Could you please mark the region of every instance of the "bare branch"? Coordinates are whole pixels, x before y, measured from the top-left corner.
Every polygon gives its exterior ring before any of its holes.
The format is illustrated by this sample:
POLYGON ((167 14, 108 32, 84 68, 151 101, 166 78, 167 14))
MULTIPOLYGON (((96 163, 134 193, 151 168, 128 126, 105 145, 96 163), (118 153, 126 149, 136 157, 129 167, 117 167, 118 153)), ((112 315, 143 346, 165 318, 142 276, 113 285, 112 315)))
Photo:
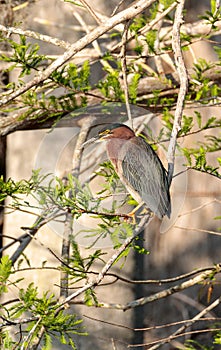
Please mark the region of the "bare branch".
MULTIPOLYGON (((83 124, 77 139, 77 141, 73 156, 72 167, 73 165, 72 174, 74 177, 78 178, 79 174, 82 155, 83 150, 82 145, 86 140, 91 127, 93 120, 93 116, 83 123, 83 124)), ((70 239, 73 234, 73 221, 74 219, 72 214, 69 210, 66 215, 65 222, 63 238, 62 243, 62 251, 61 256, 63 261, 68 262, 69 257, 70 253, 70 239)), ((61 275, 61 288, 60 297, 68 297, 68 272, 63 272, 62 270, 61 275)), ((74 195, 71 190, 68 195, 70 198, 74 195)))
POLYGON ((122 37, 122 47, 120 55, 121 59, 122 71, 124 85, 124 89, 125 101, 127 112, 128 118, 130 125, 130 126, 133 130, 133 121, 132 117, 131 112, 129 101, 129 93, 127 77, 127 64, 126 51, 127 39, 129 27, 129 21, 128 21, 125 23, 124 30, 122 37))
POLYGON ((176 228, 187 231, 194 232, 192 231, 198 232, 210 234, 218 236, 221 236, 221 233, 216 231, 209 230, 196 228, 192 227, 187 227, 179 226, 175 225, 174 228, 176 228))
MULTIPOLYGON (((153 20, 141 29, 138 33, 143 35, 151 29, 161 20, 177 6, 176 1, 169 6, 169 7, 153 20)), ((112 47, 111 52, 113 52, 122 47, 122 42, 121 42, 112 47)), ((136 35, 132 34, 128 36, 128 42, 135 38, 135 36, 136 35)), ((171 28, 169 30, 171 33, 171 28)))
POLYGON ((100 19, 97 15, 96 13, 90 5, 84 0, 79 0, 85 7, 91 15, 96 21, 99 25, 100 24, 102 23, 100 19))
POLYGON ((51 37, 47 35, 44 35, 40 33, 29 30, 24 30, 20 28, 14 27, 6 27, 0 24, 0 31, 6 32, 8 35, 11 34, 15 34, 22 35, 38 40, 49 43, 50 44, 61 47, 67 50, 68 49, 71 47, 71 44, 65 41, 61 40, 60 39, 51 37))
MULTIPOLYGON (((182 344, 175 342, 175 339, 178 338, 189 335, 198 335, 201 333, 215 333, 220 331, 220 329, 218 326, 217 328, 213 327, 204 329, 194 330, 178 334, 173 336, 171 340, 170 337, 168 337, 161 339, 161 341, 162 345, 168 343, 170 343, 177 348, 178 347, 179 349, 186 350, 186 347, 183 347, 183 344, 182 344)), ((158 344, 160 340, 156 340, 147 343, 137 344, 130 344, 126 346, 129 348, 141 348, 155 344, 153 347, 147 349, 150 350, 156 349, 162 346, 160 345, 159 347, 158 344)))
MULTIPOLYGON (((4 136, 9 134, 17 130, 39 129, 50 128, 53 123, 55 122, 56 118, 51 118, 48 120, 42 120, 42 122, 35 116, 36 119, 30 118, 22 118, 24 112, 23 110, 13 114, 0 119, 0 135, 4 136)), ((174 89, 174 85, 175 86, 179 87, 179 79, 177 73, 173 72, 171 76, 173 83, 173 87, 171 84, 171 80, 163 80, 158 77, 147 77, 140 79, 137 90, 138 96, 138 102, 140 99, 139 97, 140 95, 142 100, 146 98, 154 98, 153 90, 162 90, 159 96, 172 95, 178 92, 178 89, 174 89)), ((213 63, 213 67, 208 70, 204 73, 205 78, 209 79, 211 81, 221 81, 221 74, 219 62, 213 63)), ((59 127, 66 126, 78 126, 82 123, 85 116, 83 114, 69 120, 65 118, 59 122, 59 127)), ((88 101, 88 105, 93 105, 100 102, 103 98, 99 90, 94 88, 87 97, 88 101)), ((194 103, 194 108, 205 107, 209 106, 205 104, 201 105, 198 101, 194 103)), ((105 117, 100 115, 97 119, 96 123, 101 123, 101 120, 105 117)), ((193 69, 188 69, 188 76, 194 73, 193 69)), ((135 118, 139 115, 133 110, 132 111, 133 118, 135 118)), ((80 99, 82 92, 76 94, 76 99, 80 99)), ((193 108, 193 103, 191 103, 191 108, 193 108)), ((111 122, 111 120, 107 120, 107 122, 111 122)), ((128 62, 129 60, 128 56, 127 58, 128 62)), ((208 105, 210 102, 208 99, 208 105)))
MULTIPOLYGON (((62 243, 61 256, 63 261, 68 264, 69 257, 70 253, 70 238, 73 234, 73 216, 71 212, 67 212, 65 217, 64 230, 63 234, 62 243)), ((61 285, 60 292, 60 297, 67 297, 68 295, 68 272, 63 270, 61 270, 60 279, 60 287, 61 285)), ((68 195, 71 196, 71 194, 68 195)))
POLYGON ((193 276, 199 273, 199 272, 203 272, 213 268, 214 267, 207 267, 203 268, 200 268, 178 276, 164 279, 154 280, 132 280, 114 273, 109 273, 105 275, 108 276, 115 277, 116 279, 126 283, 135 284, 156 284, 160 285, 166 283, 170 283, 193 276))
POLYGON ((211 275, 216 274, 221 272, 221 264, 219 264, 214 267, 214 269, 210 269, 197 276, 182 283, 169 288, 151 295, 150 296, 139 298, 141 299, 134 300, 126 304, 112 304, 104 303, 100 302, 100 306, 104 308, 110 308, 127 311, 126 310, 150 303, 163 298, 191 287, 199 283, 200 283, 206 279, 211 277, 211 275))
POLYGON ((171 342, 176 336, 182 334, 184 331, 185 330, 196 322, 213 309, 219 305, 221 301, 221 297, 219 297, 211 304, 207 307, 206 307, 189 321, 187 322, 182 326, 166 339, 162 341, 159 341, 158 344, 157 344, 152 347, 148 349, 150 350, 154 350, 158 349, 161 345, 171 342))
POLYGON ((185 98, 188 86, 188 77, 184 61, 181 47, 180 32, 180 28, 183 21, 183 12, 185 0, 180 0, 177 4, 173 28, 173 35, 172 33, 173 38, 172 43, 177 72, 178 72, 180 83, 180 88, 177 101, 176 109, 174 117, 174 122, 167 154, 168 166, 168 181, 170 186, 172 180, 174 168, 176 141, 178 133, 181 128, 182 114, 184 106, 185 98))
MULTIPOLYGON (((56 217, 58 210, 48 216, 44 216, 44 215, 38 217, 31 228, 25 227, 22 228, 26 233, 22 235, 13 242, 8 245, 7 248, 11 246, 13 244, 19 242, 19 246, 13 254, 10 259, 12 262, 14 264, 35 236, 39 229, 46 224, 51 220, 52 220, 56 217)), ((58 213, 59 217, 62 214, 58 213)), ((4 247, 1 249, 3 250, 6 248, 4 247)))
POLYGON ((143 216, 138 225, 137 225, 135 230, 133 236, 127 238, 121 246, 121 247, 117 249, 110 259, 107 262, 97 277, 97 278, 88 283, 84 286, 80 288, 75 292, 70 295, 61 303, 59 309, 58 307, 58 311, 64 308, 64 306, 83 293, 87 290, 100 284, 103 280, 106 274, 112 266, 117 260, 120 256, 125 250, 132 242, 135 238, 140 233, 147 223, 151 221, 151 217, 148 213, 147 215, 143 216))
MULTIPOLYGON (((88 35, 89 32, 90 34, 90 30, 86 23, 77 11, 75 11, 74 14, 75 18, 78 20, 82 27, 88 35)), ((99 45, 97 40, 94 40, 92 43, 93 46, 97 53, 97 57, 102 57, 102 52, 99 45)), ((109 63, 106 60, 100 59, 100 61, 103 66, 103 67, 108 68, 111 72, 113 69, 109 63)))
POLYGON ((95 40, 102 35, 114 27, 118 24, 130 19, 134 17, 139 14, 151 5, 156 0, 139 0, 133 4, 128 9, 124 10, 112 17, 104 23, 103 23, 88 34, 80 39, 74 44, 61 56, 56 60, 48 67, 44 71, 38 72, 34 79, 15 91, 10 93, 3 97, 0 102, 0 107, 6 104, 35 86, 38 85, 49 77, 53 71, 54 71, 65 63, 70 59, 78 52, 84 48, 95 40))

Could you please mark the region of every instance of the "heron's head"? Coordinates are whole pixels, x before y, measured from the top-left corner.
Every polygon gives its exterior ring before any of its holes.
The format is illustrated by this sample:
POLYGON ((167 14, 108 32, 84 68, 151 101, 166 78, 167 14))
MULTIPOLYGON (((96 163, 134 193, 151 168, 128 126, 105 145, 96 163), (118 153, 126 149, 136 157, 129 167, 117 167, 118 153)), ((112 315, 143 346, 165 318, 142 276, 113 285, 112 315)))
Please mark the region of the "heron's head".
POLYGON ((97 142, 99 142, 115 138, 118 139, 127 140, 135 136, 134 131, 131 129, 126 125, 118 123, 113 123, 115 124, 110 124, 108 125, 104 128, 99 131, 97 135, 84 143, 83 146, 87 146, 90 144, 97 142))

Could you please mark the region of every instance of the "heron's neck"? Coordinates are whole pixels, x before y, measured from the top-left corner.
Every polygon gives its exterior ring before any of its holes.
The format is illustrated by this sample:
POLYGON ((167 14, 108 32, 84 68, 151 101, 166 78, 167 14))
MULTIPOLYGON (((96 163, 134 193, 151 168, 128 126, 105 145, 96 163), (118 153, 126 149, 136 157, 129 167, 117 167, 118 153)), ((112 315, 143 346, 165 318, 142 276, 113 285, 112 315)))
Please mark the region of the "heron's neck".
POLYGON ((121 149, 125 143, 126 141, 123 139, 114 138, 109 140, 108 139, 107 146, 107 153, 109 158, 113 164, 117 171, 118 169, 118 165, 117 165, 119 160, 123 161, 120 158, 121 154, 121 149))

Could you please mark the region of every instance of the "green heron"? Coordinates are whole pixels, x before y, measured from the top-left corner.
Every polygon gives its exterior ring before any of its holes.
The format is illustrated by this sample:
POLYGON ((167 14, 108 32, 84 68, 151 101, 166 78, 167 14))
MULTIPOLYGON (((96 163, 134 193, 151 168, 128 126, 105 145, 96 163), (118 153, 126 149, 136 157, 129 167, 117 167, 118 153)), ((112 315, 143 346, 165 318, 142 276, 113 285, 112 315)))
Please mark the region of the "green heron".
POLYGON ((107 148, 107 154, 115 169, 120 179, 134 199, 140 204, 139 207, 144 203, 158 218, 162 219, 165 214, 170 218, 171 207, 167 172, 163 166, 158 156, 147 142, 141 137, 135 135, 134 131, 124 124, 115 123, 108 126, 99 131, 98 135, 85 143, 84 145, 98 141, 107 140, 106 150, 107 148))

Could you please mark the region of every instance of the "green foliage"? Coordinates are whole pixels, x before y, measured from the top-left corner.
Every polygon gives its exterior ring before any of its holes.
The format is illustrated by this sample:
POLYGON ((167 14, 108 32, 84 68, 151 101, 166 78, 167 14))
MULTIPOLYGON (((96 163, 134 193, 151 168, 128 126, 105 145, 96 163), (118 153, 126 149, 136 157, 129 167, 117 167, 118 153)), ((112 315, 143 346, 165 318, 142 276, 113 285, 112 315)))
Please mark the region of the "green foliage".
MULTIPOLYGON (((104 162, 96 173, 104 183, 100 191, 94 197, 88 184, 81 184, 79 180, 71 175, 63 179, 49 175, 44 176, 37 169, 28 180, 15 181, 11 178, 4 180, 0 177, 0 202, 2 203, 7 199, 8 212, 18 210, 37 215, 37 219, 31 228, 22 227, 25 231, 37 230, 51 220, 64 221, 68 212, 77 221, 84 213, 99 222, 95 228, 78 232, 71 240, 71 256, 61 261, 60 271, 68 276, 69 287, 74 289, 87 284, 97 273, 98 264, 104 265, 106 256, 102 249, 88 250, 88 254, 83 253, 77 242, 78 234, 90 238, 90 244, 87 248, 92 248, 104 238, 109 237, 114 250, 120 248, 128 237, 133 237, 135 225, 130 223, 126 215, 118 214, 125 203, 135 205, 134 199, 125 194, 125 188, 121 183, 110 162, 104 162), (111 207, 107 209, 104 204, 105 199, 111 197, 111 207), (35 200, 35 205, 31 205, 31 199, 35 200)), ((39 292, 38 287, 32 282, 26 288, 20 286, 21 277, 15 281, 16 271, 7 255, 2 257, 0 264, 0 293, 3 299, 11 286, 18 292, 16 298, 1 305, 1 345, 5 349, 24 349, 35 345, 40 335, 43 334, 41 345, 42 350, 52 349, 53 338, 59 339, 60 343, 76 349, 72 334, 85 335, 81 326, 82 322, 75 314, 70 314, 50 291, 39 292), (12 337, 17 326, 20 339, 12 337)), ((72 62, 66 63, 55 70, 48 78, 19 96, 3 108, 3 114, 15 113, 16 121, 28 121, 29 125, 34 121, 39 123, 52 118, 54 123, 74 110, 87 106, 88 98, 97 93, 91 85, 91 65, 93 61, 87 60, 78 65, 72 62)), ((150 136, 155 143, 152 147, 157 148, 156 143, 167 141, 171 135, 174 121, 174 110, 177 99, 177 92, 155 90, 147 97, 138 96, 138 85, 141 79, 152 74, 157 77, 158 73, 145 68, 149 63, 144 48, 148 47, 150 56, 156 56, 155 47, 156 40, 160 40, 157 50, 158 58, 172 48, 168 34, 165 42, 155 29, 151 29, 141 37, 140 33, 145 26, 156 17, 160 3, 166 10, 175 0, 158 0, 144 13, 130 21, 129 32, 135 36, 129 47, 131 56, 127 61, 127 72, 130 76, 129 87, 129 95, 130 103, 141 105, 162 113, 162 126, 157 137, 150 136)), ((221 148, 221 140, 217 131, 221 126, 221 121, 214 115, 203 119, 200 113, 197 109, 191 116, 184 115, 177 140, 178 146, 186 158, 186 165, 195 171, 212 175, 220 179, 221 158, 217 156, 221 148), (198 141, 191 146, 182 147, 183 139, 196 133, 198 141), (211 164, 210 153, 216 158, 211 164), (215 133, 209 133, 213 128, 215 133)), ((6 73, 18 68, 20 73, 18 82, 5 85, 2 94, 9 94, 23 85, 32 74, 40 73, 54 60, 39 53, 39 46, 28 42, 22 34, 17 41, 2 37, 0 41, 8 43, 10 54, 1 53, 0 60, 7 63, 6 73)), ((206 106, 220 104, 221 87, 218 79, 211 81, 209 71, 219 66, 200 57, 194 64, 194 72, 190 78, 186 102, 186 106, 192 106, 193 101, 206 106)), ((103 78, 96 83, 101 101, 118 101, 125 102, 125 93, 121 83, 122 79, 122 68, 117 51, 106 51, 101 58, 110 64, 110 68, 105 68, 103 78)), ((216 34, 217 24, 221 19, 220 9, 216 9, 217 1, 211 0, 211 8, 202 18, 212 25, 209 33, 201 37, 207 39, 216 34)), ((139 254, 150 254, 135 238, 131 245, 125 248, 117 260, 123 261, 121 268, 132 249, 139 254)), ((86 306, 100 306, 100 301, 95 288, 87 288, 81 300, 86 306)), ((182 50, 186 50, 195 39, 200 40, 200 36, 181 33, 182 50)), ((186 349, 213 349, 189 340, 185 345, 186 349)), ((17 264, 18 271, 24 265, 32 268, 28 254, 23 256, 17 264)), ((123 36, 117 31, 110 33, 110 39, 118 40, 123 36)), ((221 344, 219 331, 214 336, 214 344, 221 344)), ((174 11, 166 17, 167 23, 173 23, 174 11)), ((221 61, 221 49, 216 45, 214 49, 221 61)), ((168 79, 167 84, 172 88, 178 86, 168 79)), ((41 264, 42 269, 46 268, 47 262, 41 264)), ((159 77, 164 83, 166 78, 159 77)), ((81 6, 75 1, 68 1, 81 6)), ((213 219, 219 220, 220 216, 213 219)))
POLYGON ((214 116, 209 118, 206 120, 204 126, 202 123, 202 119, 201 115, 198 111, 194 111, 195 115, 196 115, 198 127, 202 130, 204 130, 212 128, 219 128, 217 127, 221 126, 221 121, 215 117, 214 116))
POLYGON ((30 192, 37 190, 41 182, 45 179, 45 175, 40 175, 40 170, 32 170, 32 175, 29 180, 23 180, 15 182, 14 180, 10 178, 6 181, 4 181, 2 175, 0 178, 0 186, 1 190, 0 195, 0 202, 5 200, 7 197, 11 197, 15 202, 17 199, 17 195, 19 194, 28 195, 32 193, 30 192))
MULTIPOLYGON (((221 140, 218 136, 210 135, 204 135, 203 141, 198 141, 197 144, 198 146, 194 148, 194 147, 187 148, 187 147, 182 148, 182 151, 187 160, 187 165, 193 169, 213 175, 220 178, 220 160, 218 156, 216 159, 218 165, 212 165, 208 164, 207 157, 210 153, 216 152, 220 151, 221 147, 221 140)), ((194 117, 183 117, 183 125, 179 135, 187 135, 193 133, 199 132, 215 128, 219 128, 221 125, 221 120, 213 116, 209 118, 203 122, 201 115, 198 111, 195 111, 194 117), (198 126, 198 130, 195 129, 196 125, 198 126)))
POLYGON ((163 8, 167 8, 171 5, 173 5, 171 4, 175 1, 173 0, 160 0, 160 3, 165 7, 163 8))
POLYGON ((193 123, 193 117, 189 116, 191 117, 183 115, 182 122, 182 126, 180 131, 179 132, 179 136, 184 135, 186 135, 192 128, 194 124, 193 123))
POLYGON ((107 195, 114 192, 118 193, 118 192, 122 191, 122 185, 119 181, 119 178, 115 171, 113 166, 111 162, 110 161, 106 161, 102 163, 101 162, 99 169, 95 174, 100 177, 103 178, 102 187, 103 189, 98 192, 99 195, 104 194, 104 196, 106 191, 106 195, 107 195))
POLYGON ((97 85, 98 88, 105 98, 112 101, 120 101, 124 102, 124 92, 120 83, 119 76, 119 72, 117 69, 113 69, 115 70, 108 71, 106 76, 104 80, 99 82, 97 85))
POLYGON ((0 263, 0 294, 8 292, 8 290, 7 285, 9 276, 13 273, 12 268, 12 264, 8 256, 6 255, 2 257, 0 263))
POLYGON ((13 349, 16 343, 12 338, 9 331, 5 330, 5 331, 0 333, 0 343, 3 347, 4 350, 9 350, 13 349))
POLYGON ((221 61, 221 47, 217 46, 212 47, 214 48, 214 50, 216 53, 218 57, 219 61, 221 61))
POLYGON ((69 2, 75 5, 76 6, 81 7, 85 7, 77 1, 73 0, 65 0, 65 2, 69 2))
MULTIPOLYGON (((168 112, 170 107, 174 106, 176 99, 177 96, 175 95, 172 97, 161 97, 160 92, 162 91, 158 90, 154 90, 151 94, 155 96, 150 98, 147 101, 147 106, 151 107, 151 108, 155 107, 159 108, 159 106, 163 106, 163 114, 167 112, 166 111, 168 112)), ((168 84, 170 83, 169 79, 168 81, 167 79, 168 84)))
POLYGON ((85 305, 90 306, 99 306, 98 300, 96 296, 96 294, 94 290, 95 289, 90 288, 88 289, 87 289, 85 293, 84 298, 85 305))
POLYGON ((221 18, 221 13, 220 8, 217 8, 217 5, 216 0, 210 0, 211 10, 205 12, 205 15, 199 17, 207 21, 211 26, 213 30, 215 29, 216 31, 217 27, 216 24, 221 18))
POLYGON ((185 350, 213 350, 214 348, 214 346, 205 345, 201 344, 197 341, 190 339, 185 342, 185 350))
POLYGON ((62 85, 67 88, 73 89, 76 91, 87 92, 91 87, 89 83, 90 71, 90 66, 88 61, 85 61, 80 69, 74 64, 70 62, 67 66, 63 66, 60 70, 56 70, 52 73, 51 77, 54 81, 60 85, 62 85))
MULTIPOLYGON (((18 109, 19 113, 19 119, 22 120, 26 119, 33 120, 37 119, 39 122, 43 122, 48 119, 52 118, 56 121, 63 116, 77 108, 80 108, 86 106, 87 102, 86 94, 91 87, 89 82, 90 74, 90 66, 88 61, 84 61, 80 67, 72 63, 65 65, 59 69, 53 71, 49 79, 44 84, 44 86, 34 90, 30 89, 25 93, 21 95, 18 109), (61 87, 66 89, 63 94, 57 95, 57 89, 61 87), (50 88, 50 94, 45 93, 50 88), (76 94, 81 94, 77 99, 76 94)), ((21 35, 19 43, 10 39, 4 38, 2 40, 7 41, 13 51, 12 55, 1 54, 0 59, 8 63, 11 63, 9 70, 13 70, 18 67, 20 68, 21 72, 19 76, 19 84, 23 86, 24 82, 20 79, 34 72, 39 71, 44 67, 47 58, 43 55, 38 54, 39 48, 38 44, 31 44, 26 42, 25 36, 21 35)), ((4 111, 6 113, 17 110, 16 104, 10 107, 6 107, 4 111)), ((15 83, 6 85, 6 89, 15 89, 16 87, 15 83)))
POLYGON ((203 146, 199 146, 201 147, 195 149, 191 148, 191 149, 184 148, 182 149, 183 153, 187 160, 187 166, 198 171, 204 172, 219 178, 221 178, 221 175, 219 171, 220 166, 213 166, 208 164, 206 158, 207 152, 203 146))
POLYGON ((168 109, 169 108, 164 108, 164 110, 163 114, 162 119, 164 123, 166 128, 170 131, 172 131, 173 125, 174 116, 170 112, 168 109))
POLYGON ((90 89, 89 79, 90 75, 90 67, 87 60, 85 61, 80 69, 75 65, 71 63, 64 67, 59 70, 56 70, 52 73, 51 78, 54 83, 54 92, 59 87, 65 87, 69 92, 64 95, 57 97, 53 94, 47 97, 44 93, 38 94, 30 89, 25 95, 24 93, 22 100, 24 106, 29 106, 29 110, 23 113, 20 117, 21 120, 28 117, 32 119, 37 119, 41 121, 45 121, 47 119, 56 117, 57 120, 65 114, 71 112, 77 108, 85 107, 87 103, 87 99, 84 94, 90 89), (77 92, 82 94, 77 101, 76 97, 77 92), (34 108, 30 108, 31 105, 34 108), (36 114, 37 110, 39 112, 36 114))
MULTIPOLYGON (((201 82, 205 81, 204 73, 206 72, 213 67, 213 64, 209 62, 202 58, 199 58, 195 64, 194 62, 194 71, 193 78, 197 79, 200 83, 201 82)), ((207 79, 206 82, 208 81, 207 79)))
POLYGON ((101 257, 107 253, 102 252, 102 250, 96 250, 94 253, 90 254, 86 257, 82 257, 82 254, 78 245, 74 239, 75 238, 70 238, 71 244, 71 254, 68 260, 65 265, 62 266, 61 269, 67 272, 68 272, 70 279, 71 284, 75 284, 82 280, 88 281, 88 273, 95 263, 103 261, 101 257))
POLYGON ((143 45, 140 40, 138 40, 139 31, 146 25, 146 18, 143 16, 139 16, 134 19, 130 25, 130 29, 131 33, 133 33, 135 37, 135 46, 134 51, 135 51, 137 55, 141 55, 143 51, 143 45))
POLYGON ((199 58, 197 62, 197 63, 194 64, 194 73, 190 82, 189 90, 188 95, 188 99, 190 100, 194 98, 195 101, 198 101, 203 104, 208 104, 209 101, 215 101, 219 95, 221 91, 220 85, 215 82, 211 83, 210 78, 206 74, 210 69, 214 67, 214 64, 212 63, 207 62, 205 59, 199 58))
POLYGON ((155 50, 155 42, 157 38, 157 30, 150 30, 146 35, 146 42, 148 46, 150 54, 153 53, 153 54, 156 53, 155 50))
POLYGON ((10 67, 10 70, 12 70, 16 67, 17 67, 21 68, 21 72, 19 76, 19 78, 21 78, 31 73, 32 69, 37 70, 38 70, 38 68, 43 62, 46 58, 44 55, 39 55, 38 53, 39 49, 39 45, 35 44, 28 43, 26 42, 26 38, 24 35, 20 35, 20 42, 18 43, 10 39, 8 39, 4 38, 4 42, 6 40, 11 47, 12 51, 13 49, 13 54, 9 56, 8 57, 5 53, 0 55, 0 60, 7 62, 15 63, 10 67))
MULTIPOLYGON (((121 246, 122 242, 124 242, 126 238, 131 237, 133 234, 133 226, 130 224, 126 222, 121 223, 123 224, 117 226, 111 233, 111 238, 113 242, 115 248, 119 248, 121 246)), ((126 255, 123 256, 127 256, 127 253, 126 255)))
POLYGON ((129 93, 130 101, 133 105, 134 104, 136 103, 137 97, 138 86, 141 76, 139 73, 135 73, 135 75, 134 73, 131 82, 130 80, 129 89, 129 93))
MULTIPOLYGON (((221 345, 221 332, 220 331, 216 333, 214 337, 214 344, 219 345, 221 345)), ((218 324, 218 327, 220 327, 220 324, 218 324)))
POLYGON ((149 250, 146 249, 138 244, 140 239, 139 237, 136 237, 132 245, 133 248, 135 252, 137 252, 139 254, 148 255, 150 254, 149 250))
MULTIPOLYGON (((84 212, 101 221, 96 229, 84 230, 84 234, 91 238, 91 247, 100 240, 108 235, 112 239, 114 249, 120 247, 127 237, 131 237, 133 230, 133 226, 128 223, 122 221, 116 213, 116 201, 112 201, 112 208, 108 210, 102 207, 102 200, 113 193, 112 191, 119 191, 119 184, 118 179, 110 163, 104 163, 98 173, 105 179, 111 179, 101 192, 102 197, 94 198, 87 183, 83 187, 80 182, 71 175, 67 175, 67 178, 63 180, 48 176, 42 176, 39 171, 35 171, 29 181, 25 182, 21 181, 17 183, 8 181, 2 182, 3 186, 7 189, 4 193, 11 196, 13 200, 9 207, 15 210, 27 210, 31 213, 32 207, 26 197, 24 199, 19 196, 26 194, 34 198, 37 203, 33 209, 39 208, 41 215, 31 229, 38 229, 41 225, 54 218, 62 218, 67 209, 77 220, 84 212)), ((101 262, 104 254, 101 250, 97 250, 93 253, 83 258, 78 245, 75 240, 71 240, 72 253, 69 259, 62 265, 61 269, 69 275, 69 286, 75 285, 81 281, 87 283, 88 277, 96 262, 101 262)), ((43 302, 38 297, 38 289, 32 284, 25 290, 21 288, 19 296, 20 302, 13 306, 10 310, 10 317, 17 318, 22 316, 24 312, 32 310, 33 317, 41 313, 40 307, 46 308, 47 301, 49 309, 51 307, 53 296, 44 295, 43 302)), ((89 305, 99 305, 94 289, 88 289, 85 293, 85 304, 89 305)), ((3 267, 2 282, 3 291, 6 292, 6 284, 8 277, 5 260, 3 267)), ((122 254, 119 259, 128 255, 130 248, 128 248, 122 254)), ((48 343, 49 339, 46 335, 45 342, 48 343)), ((36 330, 36 334, 40 329, 40 325, 36 330)), ((44 327, 49 327, 44 321, 44 327)), ((9 271, 11 266, 9 262, 9 271)), ((46 317, 49 318, 49 313, 46 317)))
POLYGON ((137 35, 140 30, 141 29, 146 25, 147 21, 145 17, 144 16, 140 16, 135 18, 134 19, 130 25, 130 28, 131 32, 132 32, 137 35))
MULTIPOLYGON (((44 345, 43 349, 51 349, 52 338, 54 337, 59 339, 61 343, 71 345, 75 350, 75 346, 72 338, 71 337, 73 334, 86 335, 81 325, 82 320, 77 318, 76 314, 69 314, 60 308, 58 301, 53 294, 46 292, 40 297, 38 292, 38 288, 32 283, 28 285, 27 289, 21 288, 19 291, 19 301, 16 301, 13 306, 9 306, 5 311, 6 313, 5 320, 11 320, 9 321, 5 321, 5 326, 13 325, 13 322, 18 324, 21 323, 22 327, 21 329, 24 334, 28 331, 29 337, 20 339, 24 346, 34 344, 38 339, 38 335, 43 326, 44 330, 43 341, 44 345), (27 310, 30 316, 27 321, 22 322, 22 317, 23 319, 27 310)), ((9 348, 13 341, 6 330, 3 334, 2 338, 5 345, 5 349, 9 348)))
POLYGON ((149 9, 150 15, 151 16, 149 16, 151 20, 155 19, 158 12, 158 10, 159 4, 156 2, 152 4, 149 9))
MULTIPOLYGON (((220 178, 220 157, 216 157, 217 164, 213 165, 209 164, 207 159, 209 154, 220 151, 221 147, 221 140, 219 136, 209 135, 203 134, 203 138, 202 141, 198 141, 196 147, 180 147, 181 150, 187 161, 186 165, 192 169, 215 176, 220 178)), ((178 139, 183 136, 186 135, 186 136, 202 132, 203 131, 217 128, 218 130, 221 125, 221 120, 214 116, 210 117, 205 120, 202 120, 202 117, 199 111, 194 111, 194 116, 187 116, 183 115, 181 129, 178 135, 178 139)), ((170 136, 170 132, 172 131, 174 116, 166 109, 164 110, 163 119, 164 123, 169 132, 163 131, 159 140, 162 141, 162 135, 170 136)))
MULTIPOLYGON (((92 214, 96 217, 101 218, 109 222, 120 222, 117 213, 115 216, 116 206, 116 201, 113 200, 112 204, 112 208, 108 210, 102 207, 102 202, 106 197, 113 196, 113 193, 125 192, 125 188, 119 181, 118 177, 113 169, 112 165, 108 162, 105 162, 96 174, 106 179, 102 190, 98 193, 99 197, 94 197, 88 184, 82 185, 77 178, 74 177, 70 174, 68 174, 66 179, 62 179, 48 175, 41 175, 39 170, 33 172, 33 174, 29 180, 23 180, 15 182, 10 179, 6 181, 1 180, 1 185, 2 189, 1 198, 2 201, 8 197, 11 197, 10 208, 16 210, 23 210, 29 208, 30 214, 32 206, 27 196, 33 197, 37 202, 34 208, 35 210, 37 208, 42 211, 44 217, 47 218, 47 216, 52 215, 57 208, 59 208, 61 217, 67 209, 68 209, 76 219, 84 213, 92 214), (71 192, 71 196, 67 195, 71 192), (41 182, 44 181, 44 186, 41 182)), ((124 197, 119 205, 120 207, 125 201, 124 197)))

